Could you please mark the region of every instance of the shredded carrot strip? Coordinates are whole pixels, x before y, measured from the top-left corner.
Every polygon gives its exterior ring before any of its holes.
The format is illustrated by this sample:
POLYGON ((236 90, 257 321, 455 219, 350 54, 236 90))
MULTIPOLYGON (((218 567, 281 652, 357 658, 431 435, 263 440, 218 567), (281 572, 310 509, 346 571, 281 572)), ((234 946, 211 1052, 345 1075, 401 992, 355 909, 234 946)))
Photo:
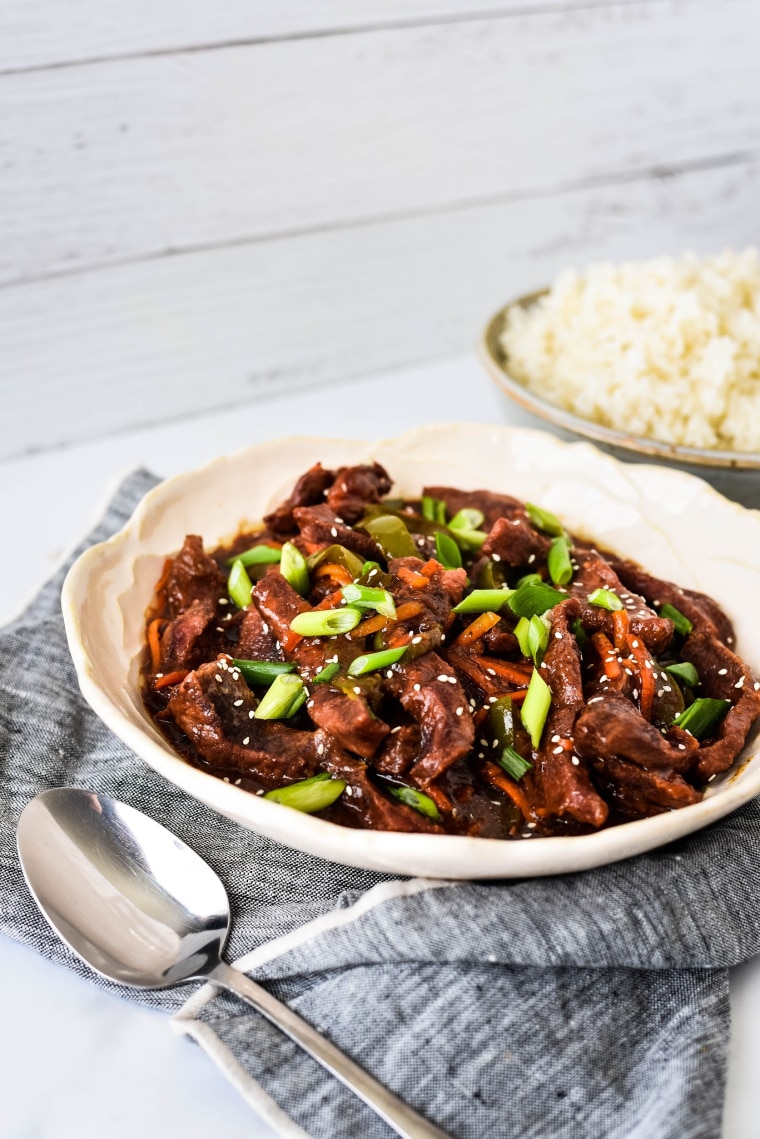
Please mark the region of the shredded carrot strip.
POLYGON ((423 610, 424 606, 418 602, 407 602, 397 607, 397 620, 402 621, 409 619, 420 614, 423 610))
POLYGON ((615 649, 605 634, 599 632, 592 635, 592 641, 598 652, 602 660, 605 674, 610 680, 618 680, 622 675, 621 667, 615 655, 615 649))
POLYGON ((442 813, 451 814, 453 808, 453 804, 446 794, 439 788, 434 785, 425 786, 425 793, 431 798, 442 813))
POLYGON ((460 646, 467 646, 478 640, 499 622, 500 618, 499 614, 492 612, 484 612, 471 622, 465 629, 456 639, 454 643, 460 646))
POLYGON ((368 618, 357 626, 352 632, 352 639, 359 637, 364 637, 376 632, 378 632, 385 628, 389 620, 381 615, 376 615, 368 618))
POLYGON ((343 599, 341 590, 339 589, 326 596, 314 608, 314 610, 327 610, 339 607, 343 599))
POLYGON ((161 654, 159 629, 164 619, 159 617, 152 620, 148 625, 147 636, 151 659, 151 664, 153 672, 159 671, 161 654))
POLYGON ((499 676, 513 684, 528 687, 532 674, 532 668, 499 660, 494 658, 479 656, 475 658, 482 668, 487 671, 491 669, 499 676))
POLYGON ((526 699, 528 689, 526 687, 525 689, 514 691, 509 694, 513 703, 520 703, 526 699))
POLYGON ((420 570, 420 574, 428 578, 432 577, 436 573, 443 570, 444 568, 440 562, 433 558, 430 558, 420 570))
POLYGON ((303 637, 292 630, 288 629, 286 633, 279 635, 279 640, 286 652, 292 652, 301 641, 303 637))
POLYGON ((173 558, 167 558, 164 563, 162 574, 155 587, 155 593, 158 594, 166 586, 173 563, 173 558))
POLYGON ((495 678, 486 675, 481 665, 471 655, 464 651, 457 651, 453 646, 448 655, 449 663, 454 667, 469 677, 482 690, 485 695, 498 695, 503 694, 503 686, 496 683, 495 678))
POLYGON ((324 563, 317 568, 313 573, 313 578, 328 577, 345 585, 349 584, 354 580, 348 570, 336 563, 324 563))
POLYGON ((429 579, 425 576, 405 566, 398 568, 397 574, 399 578, 408 584, 411 588, 418 589, 427 588, 429 585, 429 579))
POLYGON ((322 549, 326 548, 324 543, 314 542, 303 542, 303 547, 307 555, 311 555, 322 549))
POLYGON ((481 771, 486 780, 504 792, 520 810, 526 820, 534 817, 533 812, 526 796, 517 783, 498 767, 489 761, 482 763, 481 771))
POLYGON ((625 653, 627 644, 626 638, 629 630, 629 616, 627 610, 621 610, 613 612, 614 645, 619 654, 625 653))
POLYGON ((647 720, 651 719, 656 684, 654 667, 650 655, 640 638, 636 638, 629 634, 627 640, 631 654, 635 660, 640 682, 640 709, 642 714, 647 720))
POLYGON ((171 672, 160 678, 154 681, 154 689, 160 689, 167 686, 176 684, 182 681, 189 674, 187 670, 180 670, 171 672))

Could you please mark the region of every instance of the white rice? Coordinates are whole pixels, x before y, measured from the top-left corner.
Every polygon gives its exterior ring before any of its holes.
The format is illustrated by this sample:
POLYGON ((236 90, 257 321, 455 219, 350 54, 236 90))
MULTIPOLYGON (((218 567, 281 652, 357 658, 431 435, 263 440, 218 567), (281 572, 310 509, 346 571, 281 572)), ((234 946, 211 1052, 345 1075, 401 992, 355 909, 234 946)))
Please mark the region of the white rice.
POLYGON ((663 257, 640 263, 592 265, 583 273, 568 270, 559 276, 548 294, 529 309, 511 308, 501 338, 511 375, 531 390, 585 418, 631 433, 683 445, 739 451, 760 451, 760 261, 756 248, 737 253, 732 251, 701 259, 689 253, 678 259, 663 257))

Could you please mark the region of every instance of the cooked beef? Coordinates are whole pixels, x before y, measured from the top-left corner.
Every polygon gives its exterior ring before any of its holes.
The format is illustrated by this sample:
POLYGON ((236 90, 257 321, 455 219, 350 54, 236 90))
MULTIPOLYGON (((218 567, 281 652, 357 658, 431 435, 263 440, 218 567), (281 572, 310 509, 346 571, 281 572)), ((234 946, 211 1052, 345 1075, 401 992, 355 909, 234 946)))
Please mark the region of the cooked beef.
POLYGON ((717 637, 727 645, 735 645, 735 635, 731 622, 721 608, 712 598, 696 591, 681 588, 674 584, 655 577, 633 562, 610 557, 609 561, 620 578, 628 588, 636 591, 658 608, 664 604, 670 604, 684 614, 692 623, 695 630, 717 637))
POLYGON ((692 765, 695 753, 699 750, 699 742, 687 732, 673 726, 666 735, 644 719, 629 699, 614 693, 594 698, 582 711, 575 724, 575 746, 581 756, 607 758, 614 756, 625 758, 643 767, 686 772, 692 765))
POLYGON ((244 660, 275 661, 283 659, 282 649, 277 640, 275 633, 254 604, 245 611, 239 630, 239 635, 235 649, 235 656, 244 660))
POLYGON ((493 655, 502 655, 519 654, 519 646, 514 633, 508 630, 503 620, 498 625, 489 630, 484 637, 484 643, 488 652, 493 655))
POLYGON ((309 605, 280 573, 275 571, 267 573, 254 587, 252 592, 253 602, 268 628, 274 635, 278 644, 286 645, 295 639, 290 629, 290 623, 299 614, 309 611, 309 605))
POLYGON ((360 520, 367 505, 379 502, 390 491, 392 484, 387 472, 379 463, 339 469, 332 484, 327 493, 327 502, 329 506, 342 521, 351 524, 360 520))
POLYGON ((510 567, 528 567, 545 559, 550 547, 550 541, 532 526, 527 518, 497 518, 482 548, 482 553, 510 567))
POLYGON ((422 744, 422 734, 418 723, 412 723, 399 726, 392 730, 374 763, 375 768, 383 774, 398 776, 404 775, 415 762, 420 752, 422 744))
POLYGON ((221 639, 216 631, 217 619, 216 607, 206 602, 197 601, 168 623, 161 637, 161 671, 165 674, 178 670, 189 670, 204 662, 214 650, 214 646, 221 639))
POLYGON ((497 494, 486 490, 464 491, 454 488, 442 486, 431 486, 424 489, 423 494, 445 502, 449 519, 453 517, 461 510, 466 508, 479 510, 484 516, 484 529, 490 530, 498 518, 527 517, 524 506, 520 501, 510 496, 497 494))
POLYGON ((332 484, 335 478, 334 472, 323 468, 319 462, 299 478, 291 495, 271 513, 265 517, 264 521, 273 534, 285 537, 294 533, 297 528, 293 513, 295 507, 311 506, 324 502, 325 493, 332 484))
POLYGON ((687 638, 682 649, 682 658, 695 666, 699 674, 701 687, 707 697, 731 701, 732 707, 719 725, 714 739, 703 744, 699 751, 696 776, 701 783, 730 767, 738 753, 744 745, 751 729, 760 715, 760 691, 755 689, 756 679, 740 659, 721 641, 704 632, 695 632, 687 638))
POLYGON ((627 803, 640 803, 632 813, 640 814, 655 813, 646 810, 645 803, 663 809, 674 809, 700 802, 702 794, 677 773, 660 770, 649 770, 627 760, 615 757, 609 757, 597 760, 595 765, 598 770, 597 781, 600 786, 607 785, 614 796, 617 792, 620 806, 625 807, 627 803))
POLYGON ((403 708, 418 724, 421 734, 421 756, 411 770, 411 779, 424 788, 472 748, 474 737, 474 727, 465 694, 458 681, 440 680, 439 676, 451 677, 451 670, 436 653, 428 652, 408 663, 401 663, 393 669, 384 686, 387 692, 399 699, 403 708))
POLYGON ((647 604, 643 596, 630 591, 607 561, 594 549, 582 553, 577 550, 578 569, 569 588, 571 593, 577 597, 582 607, 581 620, 588 632, 596 625, 612 640, 613 614, 597 606, 589 605, 585 598, 596 589, 602 588, 616 593, 628 612, 630 632, 641 639, 653 653, 661 653, 672 639, 673 629, 671 622, 658 616, 647 604))
POLYGON ((397 607, 413 602, 421 606, 421 612, 404 623, 419 633, 435 626, 446 626, 452 608, 461 601, 466 587, 467 575, 463 569, 446 570, 438 564, 438 568, 427 576, 428 586, 417 588, 409 584, 398 572, 403 569, 419 573, 426 564, 421 559, 409 556, 390 560, 388 569, 391 579, 388 587, 393 595, 397 607))
POLYGON ((314 723, 332 735, 342 747, 366 759, 371 758, 388 734, 389 726, 373 714, 362 692, 347 694, 329 684, 319 684, 312 687, 307 707, 310 716, 314 723))
POLYGON ((188 535, 180 551, 173 560, 168 576, 166 588, 168 609, 171 616, 175 617, 187 610, 196 602, 215 608, 221 598, 226 597, 226 586, 225 579, 216 562, 204 552, 202 539, 194 535, 188 535))
POLYGON ((379 548, 371 537, 340 522, 333 509, 326 504, 320 506, 296 508, 293 512, 303 540, 316 546, 341 545, 367 560, 377 560, 381 555, 379 548))

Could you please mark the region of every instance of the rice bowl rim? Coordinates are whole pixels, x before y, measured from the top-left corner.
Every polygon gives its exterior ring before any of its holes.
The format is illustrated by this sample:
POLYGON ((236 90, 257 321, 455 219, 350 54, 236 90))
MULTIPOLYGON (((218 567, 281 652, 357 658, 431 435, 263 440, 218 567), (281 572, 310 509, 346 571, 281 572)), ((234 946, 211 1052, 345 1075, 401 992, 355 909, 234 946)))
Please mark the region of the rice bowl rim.
POLYGON ((507 354, 499 341, 509 313, 514 308, 528 308, 550 292, 548 287, 516 298, 501 307, 486 324, 477 345, 480 358, 490 376, 507 396, 534 415, 558 427, 601 443, 648 456, 702 467, 725 468, 743 471, 760 470, 760 453, 691 447, 668 443, 608 427, 569 411, 534 393, 510 374, 507 354))

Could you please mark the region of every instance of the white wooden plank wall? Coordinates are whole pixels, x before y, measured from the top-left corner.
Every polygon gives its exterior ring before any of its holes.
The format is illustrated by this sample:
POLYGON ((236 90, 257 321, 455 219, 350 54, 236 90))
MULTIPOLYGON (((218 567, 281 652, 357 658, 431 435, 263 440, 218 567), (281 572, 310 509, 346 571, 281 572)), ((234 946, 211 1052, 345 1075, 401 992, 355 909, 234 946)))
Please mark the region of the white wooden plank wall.
MULTIPOLYGON (((760 189, 760 4, 755 0, 622 0, 591 4, 505 0, 487 5, 458 0, 374 0, 367 4, 134 2, 119 20, 97 0, 3 0, 0 23, 0 458, 359 373, 467 351, 488 313, 512 294, 539 285, 568 263, 757 242, 760 189)), ((431 406, 431 418, 456 412, 431 406)))

